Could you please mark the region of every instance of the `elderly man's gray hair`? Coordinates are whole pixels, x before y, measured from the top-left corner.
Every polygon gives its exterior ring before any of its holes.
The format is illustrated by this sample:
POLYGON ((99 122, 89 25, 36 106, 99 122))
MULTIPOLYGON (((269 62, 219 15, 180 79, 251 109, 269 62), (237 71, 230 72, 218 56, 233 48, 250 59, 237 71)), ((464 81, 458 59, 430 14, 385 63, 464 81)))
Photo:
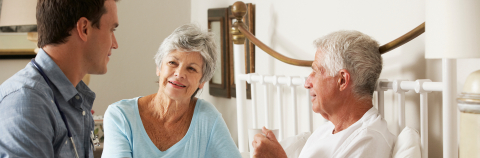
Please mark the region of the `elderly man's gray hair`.
POLYGON ((211 79, 215 71, 217 59, 217 47, 215 43, 214 38, 212 33, 206 31, 202 31, 197 25, 191 24, 185 24, 175 29, 173 33, 166 38, 160 46, 159 49, 154 58, 158 69, 162 68, 161 67, 162 61, 165 56, 170 53, 176 50, 187 52, 199 52, 203 58, 203 72, 201 80, 200 78, 200 83, 205 82, 211 79))
POLYGON ((369 36, 357 31, 339 31, 327 35, 316 40, 314 42, 315 47, 320 51, 324 53, 323 60, 319 64, 326 69, 327 73, 331 76, 336 76, 340 69, 345 69, 350 72, 353 83, 353 92, 360 99, 366 99, 365 97, 371 98, 375 89, 376 83, 380 75, 382 68, 382 58, 379 49, 379 43, 369 36))

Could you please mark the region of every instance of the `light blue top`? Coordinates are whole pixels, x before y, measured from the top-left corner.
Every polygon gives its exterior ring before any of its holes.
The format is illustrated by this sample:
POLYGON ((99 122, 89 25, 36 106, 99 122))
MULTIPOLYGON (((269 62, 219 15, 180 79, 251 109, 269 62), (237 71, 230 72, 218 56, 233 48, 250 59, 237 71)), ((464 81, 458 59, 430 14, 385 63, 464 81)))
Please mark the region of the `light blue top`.
POLYGON ((49 87, 45 80, 31 63, 28 63, 25 68, 21 70, 0 85, 0 157, 43 157, 47 158, 60 157, 66 157, 70 158, 75 157, 73 146, 68 138, 66 127, 53 101, 55 95, 60 108, 64 113, 74 140, 79 157, 93 157, 93 153, 91 148, 90 135, 94 127, 94 121, 90 112, 96 95, 81 81, 75 88, 57 65, 44 50, 41 49, 36 56, 35 60, 52 82, 53 87, 49 87))
POLYGON ((210 158, 218 157, 225 158, 240 158, 241 156, 232 139, 225 122, 220 114, 213 105, 201 99, 197 100, 192 119, 188 130, 185 136, 177 143, 165 151, 160 151, 153 143, 146 132, 140 117, 138 107, 138 102, 139 96, 137 98, 122 100, 109 106, 105 114, 104 121, 104 133, 105 139, 102 157, 134 157, 138 158, 145 157, 154 157, 197 158, 203 157, 210 158))

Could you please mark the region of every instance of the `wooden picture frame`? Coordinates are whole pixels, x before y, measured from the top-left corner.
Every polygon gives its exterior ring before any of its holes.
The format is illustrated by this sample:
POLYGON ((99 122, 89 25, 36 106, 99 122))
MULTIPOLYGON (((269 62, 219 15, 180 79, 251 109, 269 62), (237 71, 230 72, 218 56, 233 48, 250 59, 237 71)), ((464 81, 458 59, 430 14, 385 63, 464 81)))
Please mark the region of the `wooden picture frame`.
POLYGON ((228 68, 229 61, 229 56, 228 49, 229 51, 228 39, 229 29, 227 29, 227 23, 226 25, 228 14, 228 8, 217 8, 213 9, 208 9, 208 29, 214 33, 215 39, 217 44, 218 56, 218 60, 215 74, 209 82, 209 91, 210 95, 220 97, 231 98, 230 89, 230 81, 229 74, 230 72, 228 68))
POLYGON ((5 32, 0 32, 0 59, 30 59, 35 57, 36 55, 35 51, 36 45, 37 44, 33 42, 29 40, 28 41, 29 33, 23 32, 11 32, 3 33, 5 32))
MULTIPOLYGON (((37 47, 37 43, 29 40, 28 38, 32 38, 33 35, 37 36, 36 32, 37 32, 37 25, 22 25, 20 26, 4 26, 0 27, 0 59, 30 59, 36 56, 35 50, 37 47)), ((3 0, 0 0, 0 15, 1 13, 2 6, 3 4, 3 0)))
MULTIPOLYGON (((218 55, 219 61, 217 64, 217 69, 214 76, 209 83, 209 93, 213 96, 229 98, 236 96, 235 85, 233 50, 233 44, 232 35, 230 34, 230 30, 235 19, 231 12, 231 6, 227 8, 220 8, 208 9, 208 29, 221 37, 219 38, 216 36, 220 54, 218 55), (216 28, 220 27, 221 32, 214 28, 216 28), (219 21, 220 26, 217 25, 219 21)), ((246 73, 255 73, 255 46, 247 38, 245 43, 246 73)), ((255 6, 249 2, 247 5, 247 13, 244 18, 244 21, 251 33, 255 34, 255 6)), ((250 84, 247 84, 247 99, 251 99, 251 88, 250 84)))

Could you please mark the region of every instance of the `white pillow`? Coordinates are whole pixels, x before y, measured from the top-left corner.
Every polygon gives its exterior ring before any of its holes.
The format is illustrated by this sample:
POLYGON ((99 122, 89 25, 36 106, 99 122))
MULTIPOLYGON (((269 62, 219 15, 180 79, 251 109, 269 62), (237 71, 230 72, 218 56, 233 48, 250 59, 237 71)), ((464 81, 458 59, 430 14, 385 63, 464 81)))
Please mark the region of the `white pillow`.
POLYGON ((311 134, 310 132, 305 132, 298 134, 298 135, 287 138, 279 142, 285 151, 287 155, 288 158, 297 158, 300 154, 301 151, 305 144, 307 140, 311 134))
POLYGON ((402 131, 398 136, 397 140, 395 143, 394 149, 392 154, 393 158, 421 158, 421 151, 420 136, 418 132, 414 129, 407 126, 402 131))

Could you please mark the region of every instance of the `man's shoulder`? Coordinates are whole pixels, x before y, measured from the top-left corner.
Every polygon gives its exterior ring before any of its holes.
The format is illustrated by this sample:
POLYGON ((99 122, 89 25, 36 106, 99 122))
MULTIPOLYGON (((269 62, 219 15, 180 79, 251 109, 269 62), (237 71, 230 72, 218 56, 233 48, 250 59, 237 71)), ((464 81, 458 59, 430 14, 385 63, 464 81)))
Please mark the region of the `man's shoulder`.
POLYGON ((350 134, 335 153, 337 157, 375 157, 386 157, 390 154, 394 144, 395 139, 394 135, 389 132, 386 122, 380 115, 372 115, 369 117, 361 120, 361 125, 350 134))
POLYGON ((8 97, 16 97, 10 99, 34 100, 38 101, 38 99, 43 100, 47 100, 46 96, 53 96, 53 92, 48 85, 41 75, 32 68, 28 66, 27 67, 19 71, 4 82, 0 86, 0 105, 8 97), (39 98, 32 98, 31 99, 32 95, 43 96, 39 98))
POLYGON ((367 137, 372 139, 376 141, 384 142, 390 146, 392 146, 395 140, 395 136, 388 130, 388 126, 386 121, 383 119, 381 115, 374 115, 369 118, 365 119, 362 123, 362 124, 361 128, 359 128, 357 133, 357 137, 363 138, 367 137))
MULTIPOLYGON (((26 124, 30 124, 35 121, 35 125, 44 126, 48 124, 54 125, 57 118, 55 114, 56 109, 53 100, 53 92, 43 79, 41 81, 38 77, 33 71, 28 71, 26 68, 21 70, 0 85, 0 120, 3 119, 2 124, 12 129, 17 126, 12 126, 10 125, 26 124)), ((17 128, 23 128, 23 126, 17 128)))
POLYGON ((362 123, 362 127, 366 128, 367 130, 372 132, 377 131, 381 133, 384 133, 389 134, 393 136, 394 135, 390 133, 388 129, 388 125, 384 118, 379 114, 374 114, 376 115, 372 115, 367 118, 364 119, 362 123))

